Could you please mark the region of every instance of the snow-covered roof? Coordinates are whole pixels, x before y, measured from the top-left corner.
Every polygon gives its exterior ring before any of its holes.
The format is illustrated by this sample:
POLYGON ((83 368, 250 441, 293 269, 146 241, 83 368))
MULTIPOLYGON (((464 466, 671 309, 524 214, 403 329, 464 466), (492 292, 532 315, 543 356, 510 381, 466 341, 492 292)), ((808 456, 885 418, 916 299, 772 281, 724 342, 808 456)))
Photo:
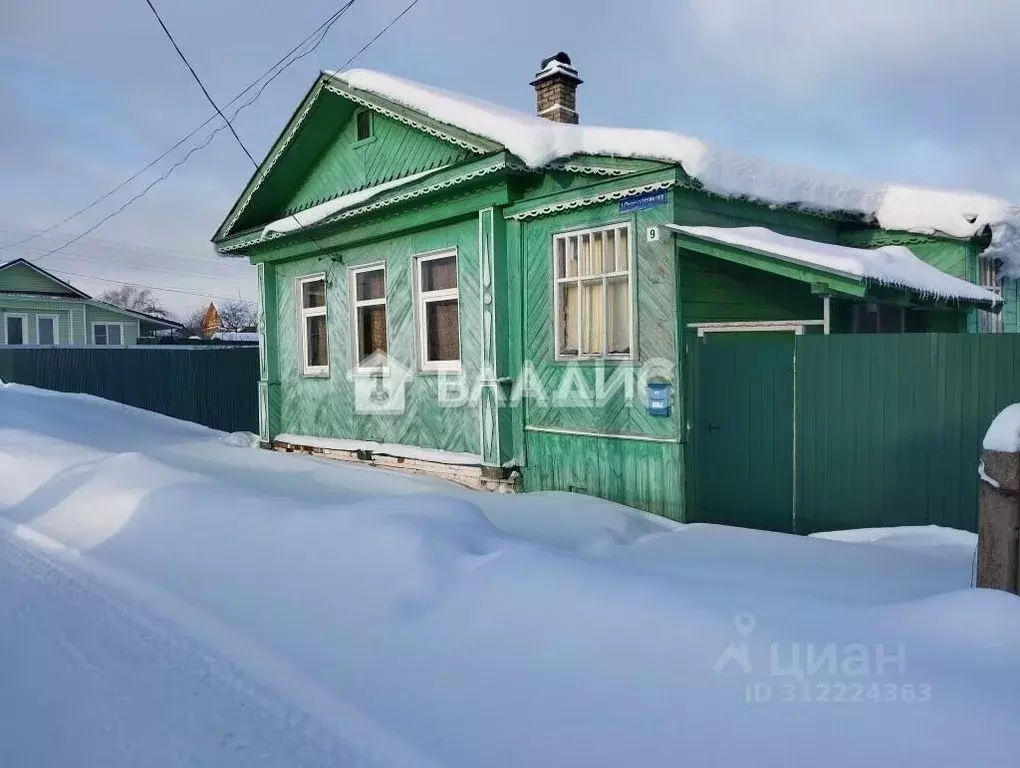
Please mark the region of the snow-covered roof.
POLYGON ((273 233, 283 234, 307 227, 335 214, 367 202, 381 193, 410 184, 447 167, 430 169, 416 174, 391 180, 365 189, 342 195, 334 199, 277 220, 265 226, 262 235, 263 239, 273 233))
POLYGON ((921 260, 905 246, 887 246, 874 249, 857 248, 820 242, 779 234, 768 229, 759 227, 726 228, 697 226, 670 226, 669 228, 701 239, 735 246, 864 281, 905 288, 926 296, 950 299, 997 303, 1002 300, 990 291, 945 273, 921 260))
POLYGON ((324 73, 350 86, 406 106, 437 120, 499 143, 533 168, 578 154, 604 155, 657 160, 678 164, 707 190, 721 196, 753 199, 772 206, 796 206, 817 212, 847 212, 866 216, 887 229, 970 239, 990 226, 993 241, 984 256, 1002 259, 1005 275, 1020 278, 1020 207, 998 198, 984 194, 861 181, 856 178, 779 163, 711 146, 696 138, 668 131, 601 127, 555 123, 502 106, 371 70, 358 69, 324 73))
POLYGON ((211 339, 219 341, 246 342, 253 342, 257 343, 259 340, 259 332, 227 331, 219 331, 213 333, 211 339))

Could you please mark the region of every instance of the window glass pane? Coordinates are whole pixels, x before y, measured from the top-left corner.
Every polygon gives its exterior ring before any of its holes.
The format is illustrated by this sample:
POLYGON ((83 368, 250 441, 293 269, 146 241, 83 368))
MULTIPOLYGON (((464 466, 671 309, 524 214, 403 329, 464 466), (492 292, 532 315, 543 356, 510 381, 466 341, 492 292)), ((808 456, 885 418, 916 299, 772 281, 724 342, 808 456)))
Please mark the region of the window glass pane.
POLYGON ((13 345, 21 345, 25 343, 24 336, 24 327, 23 318, 19 317, 6 317, 6 339, 8 344, 13 345))
POLYGON ((578 328, 579 294, 577 283, 561 284, 559 329, 560 339, 560 353, 564 355, 576 355, 578 351, 578 328))
POLYGON ((326 319, 323 314, 305 318, 306 326, 306 363, 308 367, 323 367, 328 365, 327 335, 326 328, 326 319))
POLYGON ((358 112, 357 119, 357 140, 363 140, 369 138, 371 135, 371 113, 366 111, 358 112))
POLYGON ((856 333, 876 333, 878 330, 878 315, 877 306, 866 304, 854 304, 854 310, 856 321, 856 333))
POLYGON ((616 230, 617 239, 616 246, 616 258, 615 271, 624 271, 628 269, 629 259, 629 254, 628 231, 626 228, 620 228, 616 230))
POLYGON ((118 345, 122 344, 121 333, 121 327, 118 325, 108 325, 107 330, 108 343, 111 345, 118 345))
POLYGON ((384 270, 381 268, 378 269, 357 273, 356 278, 356 299, 360 301, 385 298, 385 289, 384 270))
POLYGON ((566 254, 566 277, 572 277, 578 274, 578 237, 570 237, 566 239, 567 256, 566 254))
POLYGON ((566 268, 566 240, 562 238, 557 238, 554 240, 555 256, 555 270, 557 278, 564 277, 566 268))
POLYGON ((426 355, 428 361, 452 361, 459 360, 459 308, 457 299, 427 302, 425 307, 426 323, 426 355))
POLYGON ((421 278, 422 290, 427 292, 439 290, 453 289, 457 287, 457 278, 456 257, 452 256, 435 259, 420 262, 422 271, 421 278))
POLYGON ((879 328, 882 333, 897 333, 902 332, 903 326, 903 319, 902 308, 888 305, 879 305, 879 328))
POLYGON ((591 270, 591 238, 589 234, 582 234, 579 239, 579 251, 580 273, 582 275, 590 274, 591 270))
POLYGON ((603 350, 603 313, 602 282, 591 282, 582 284, 582 354, 601 354, 603 350))
POLYGON ((358 308, 358 323, 360 364, 366 364, 372 355, 378 353, 386 354, 387 347, 386 308, 384 304, 358 308))
POLYGON ((629 284, 628 278, 615 278, 607 281, 606 309, 607 317, 607 350, 609 354, 628 354, 630 350, 629 284))
POLYGON ((611 230, 604 233, 604 254, 603 259, 604 271, 609 272, 617 271, 616 260, 616 230, 611 230))
POLYGON ((52 318, 39 318, 38 325, 38 344, 43 345, 54 345, 54 322, 52 318))
POLYGON ((93 330, 94 338, 94 343, 97 345, 107 345, 107 326, 103 325, 96 325, 93 330))
POLYGON ((592 234, 591 255, 591 273, 596 274, 603 272, 603 233, 598 232, 592 234))
POLYGON ((309 281, 302 284, 302 306, 307 309, 325 306, 325 284, 324 280, 309 281))

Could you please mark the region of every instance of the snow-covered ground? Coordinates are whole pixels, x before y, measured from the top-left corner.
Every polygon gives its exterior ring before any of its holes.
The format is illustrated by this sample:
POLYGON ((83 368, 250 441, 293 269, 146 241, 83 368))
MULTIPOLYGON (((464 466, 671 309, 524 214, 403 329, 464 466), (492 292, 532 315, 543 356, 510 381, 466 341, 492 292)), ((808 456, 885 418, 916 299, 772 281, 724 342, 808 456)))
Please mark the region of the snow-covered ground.
POLYGON ((0 636, 5 669, 0 687, 0 766, 262 765, 523 766, 900 766, 1016 766, 1015 722, 1020 706, 1020 599, 970 587, 974 537, 935 529, 843 533, 830 540, 698 525, 681 526, 605 502, 560 493, 510 497, 469 491, 444 482, 246 448, 247 440, 97 400, 8 385, 0 389, 0 636))

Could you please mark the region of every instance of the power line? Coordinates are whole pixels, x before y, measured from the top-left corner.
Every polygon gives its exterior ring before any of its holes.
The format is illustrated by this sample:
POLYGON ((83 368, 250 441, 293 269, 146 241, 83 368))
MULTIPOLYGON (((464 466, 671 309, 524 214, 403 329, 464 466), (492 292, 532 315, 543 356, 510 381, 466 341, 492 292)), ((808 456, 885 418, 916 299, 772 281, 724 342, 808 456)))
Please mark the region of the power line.
POLYGON ((193 78, 199 86, 208 101, 226 124, 238 144, 255 167, 259 166, 257 162, 245 146, 231 123, 213 99, 208 90, 192 66, 163 21, 151 0, 144 0, 155 16, 160 26, 177 53, 188 69, 193 78))
MULTIPOLYGON (((153 266, 148 266, 136 263, 91 257, 76 253, 65 252, 61 252, 61 256, 76 261, 88 262, 103 265, 116 265, 142 271, 163 273, 174 275, 184 275, 203 279, 220 280, 226 279, 231 276, 224 274, 216 275, 204 272, 153 266)), ((22 249, 37 253, 44 253, 41 251, 31 249, 26 246, 18 246, 22 249)), ((212 265, 216 265, 215 261, 212 265)))
MULTIPOLYGON (((229 120, 224 116, 225 125, 216 128, 203 144, 190 150, 185 156, 139 193, 130 199, 113 212, 82 233, 61 246, 31 260, 36 262, 72 244, 93 231, 110 219, 122 212, 131 204, 146 194, 154 186, 165 179, 188 160, 196 152, 206 147, 218 133, 228 126, 240 145, 251 160, 251 155, 240 141, 229 120)), ((342 68, 349 66, 355 59, 366 51, 399 21, 405 15, 421 1, 413 0, 353 56, 344 63, 342 68)), ((269 79, 250 100, 235 111, 232 118, 258 98, 272 80, 280 74, 282 70, 269 79)), ((312 48, 288 63, 284 69, 314 51, 325 37, 324 33, 312 48)), ((295 214, 291 214, 298 226, 297 232, 307 229, 300 221, 295 214)), ((345 10, 354 4, 355 0, 350 0, 341 11, 345 10)), ((317 248, 323 248, 310 234, 310 238, 317 248)), ((259 165, 252 160, 257 170, 259 165)), ((147 1, 151 8, 151 3, 147 1)))
POLYGON ((55 269, 51 269, 50 271, 54 273, 73 276, 85 279, 139 288, 183 294, 195 296, 202 298, 220 299, 227 301, 232 301, 236 298, 231 297, 164 287, 148 285, 137 283, 122 281, 82 274, 65 270, 55 269))
MULTIPOLYGON (((76 242, 122 212, 129 206, 145 195, 155 186, 166 179, 178 168, 183 165, 197 152, 208 146, 216 135, 229 126, 236 136, 230 121, 225 119, 226 125, 216 128, 203 143, 191 149, 180 159, 138 193, 126 201, 112 212, 81 233, 65 243, 31 260, 36 262, 76 242)), ((282 68, 266 81, 252 97, 233 112, 233 118, 259 98, 267 86, 288 68, 317 49, 336 20, 352 6, 356 0, 349 0, 328 24, 312 47, 287 62, 282 68)))
MULTIPOLYGON (((241 107, 234 113, 234 117, 258 98, 268 85, 293 64, 308 55, 318 47, 338 19, 349 10, 356 0, 350 0, 312 32, 291 49, 278 61, 227 103, 228 107, 240 100, 246 93, 254 88, 265 78, 282 65, 281 69, 270 77, 261 87, 255 97, 241 107), (311 49, 301 54, 292 61, 287 60, 317 35, 321 36, 311 49)), ((71 215, 39 232, 43 234, 50 232, 69 222, 104 201, 136 179, 173 152, 216 119, 214 114, 153 160, 106 193, 71 215)), ((40 235, 36 234, 15 243, 0 245, 0 250, 27 242, 40 235)))
MULTIPOLYGON (((177 259, 214 264, 223 261, 211 250, 203 256, 200 252, 183 251, 144 245, 137 243, 99 238, 82 237, 79 242, 96 244, 106 249, 120 250, 140 253, 151 256, 166 254, 177 259)), ((32 239, 58 241, 62 238, 44 234, 47 230, 0 223, 0 232, 34 232, 33 236, 23 241, 13 242, 0 246, 24 250, 33 250, 41 253, 42 250, 21 244, 32 239)), ((42 245, 43 250, 49 246, 42 245)))

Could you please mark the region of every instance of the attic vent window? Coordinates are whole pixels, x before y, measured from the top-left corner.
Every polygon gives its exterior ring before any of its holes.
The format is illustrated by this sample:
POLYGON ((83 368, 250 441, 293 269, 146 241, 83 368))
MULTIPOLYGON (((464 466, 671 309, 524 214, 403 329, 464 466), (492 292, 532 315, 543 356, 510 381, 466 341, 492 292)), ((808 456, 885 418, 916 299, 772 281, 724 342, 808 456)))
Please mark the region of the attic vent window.
POLYGON ((356 116, 357 140, 362 141, 369 139, 372 135, 372 116, 371 112, 365 111, 359 111, 356 116))

